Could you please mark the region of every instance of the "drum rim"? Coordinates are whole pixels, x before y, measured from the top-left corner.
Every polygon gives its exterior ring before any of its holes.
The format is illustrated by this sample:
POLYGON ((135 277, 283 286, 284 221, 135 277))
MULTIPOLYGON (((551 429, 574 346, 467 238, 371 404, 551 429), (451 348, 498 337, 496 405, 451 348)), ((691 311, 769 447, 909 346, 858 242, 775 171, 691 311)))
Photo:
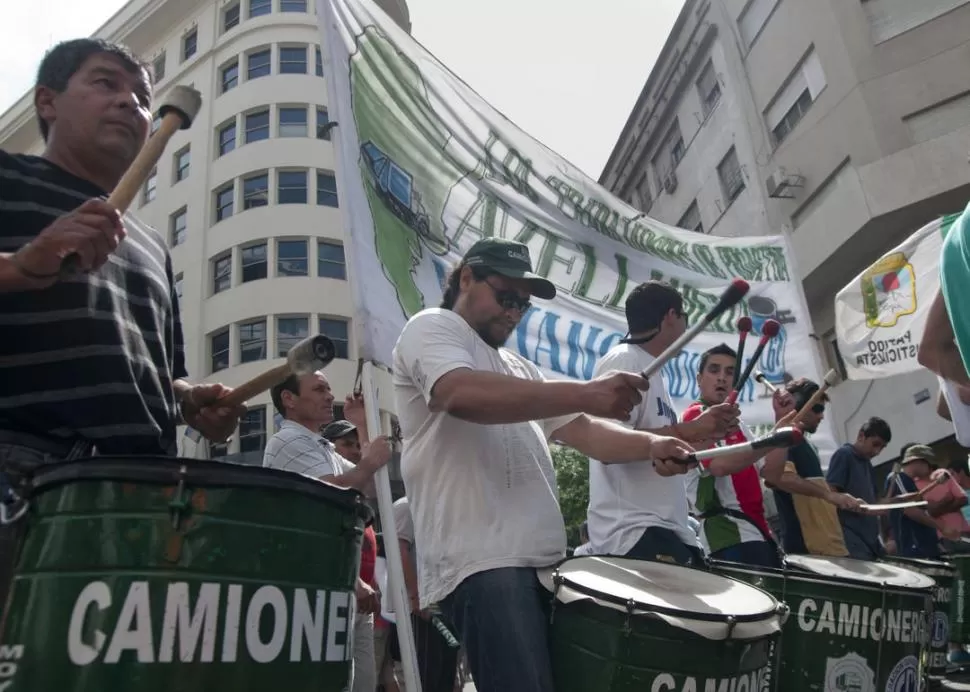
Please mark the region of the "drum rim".
POLYGON ((38 467, 31 474, 27 484, 27 496, 31 497, 49 489, 76 481, 144 482, 159 485, 176 485, 181 481, 192 487, 221 488, 232 487, 295 492, 320 500, 325 500, 349 510, 369 524, 374 520, 374 512, 364 501, 364 495, 355 489, 340 487, 292 472, 237 463, 174 457, 106 455, 71 461, 56 462, 38 467))
MULTIPOLYGON (((909 586, 902 584, 878 581, 869 581, 865 579, 821 574, 811 571, 799 566, 796 561, 793 565, 818 577, 877 587, 893 590, 900 590, 905 592, 922 591, 928 591, 934 589, 935 579, 913 569, 907 570, 934 581, 934 583, 923 586, 909 586)), ((786 557, 786 565, 789 558, 810 558, 816 560, 855 560, 852 558, 797 554, 786 557)), ((864 562, 868 564, 885 564, 878 560, 874 561, 856 560, 858 562, 864 562)), ((896 565, 900 570, 905 568, 896 565)))
POLYGON ((760 623, 779 616, 784 606, 776 597, 764 590, 737 579, 681 565, 672 565, 667 563, 645 560, 638 560, 618 555, 569 556, 556 564, 552 572, 554 590, 564 586, 585 596, 620 606, 632 613, 652 613, 680 619, 726 624, 739 623, 760 623), (679 567, 730 581, 763 594, 776 603, 773 607, 762 612, 740 615, 705 613, 644 603, 631 599, 623 599, 571 581, 560 573, 560 567, 569 562, 587 559, 589 558, 620 559, 674 567, 679 567))
POLYGON ((797 579, 801 581, 833 586, 847 586, 880 592, 897 593, 904 595, 911 595, 915 593, 927 593, 933 591, 934 585, 920 586, 909 586, 819 574, 800 568, 788 571, 782 568, 766 567, 722 560, 709 559, 708 563, 712 566, 718 565, 761 576, 769 576, 781 579, 797 579))

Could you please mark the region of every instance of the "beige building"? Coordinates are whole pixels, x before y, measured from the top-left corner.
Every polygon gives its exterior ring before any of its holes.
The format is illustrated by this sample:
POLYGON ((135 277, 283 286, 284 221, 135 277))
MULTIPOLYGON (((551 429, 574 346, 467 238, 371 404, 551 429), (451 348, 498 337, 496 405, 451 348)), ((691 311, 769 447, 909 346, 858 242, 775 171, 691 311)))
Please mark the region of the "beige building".
MULTIPOLYGON (((339 358, 326 370, 339 399, 351 391, 356 373, 352 302, 348 283, 327 107, 327 94, 314 0, 131 0, 94 35, 126 44, 155 67, 157 102, 173 84, 190 84, 203 93, 203 107, 191 129, 177 133, 131 211, 169 238, 180 298, 189 372, 193 380, 218 381, 234 387, 281 361, 288 347, 308 334, 327 333, 337 345, 339 358)), ((183 436, 179 446, 184 457, 226 457, 260 463, 267 435, 274 431, 274 411, 268 394, 252 399, 250 409, 228 446, 198 444, 183 436)), ((0 148, 14 152, 40 153, 43 149, 29 92, 0 117, 0 148)), ((401 26, 411 29, 405 0, 382 0, 381 4, 401 26)), ((389 382, 379 389, 389 397, 389 382)), ((391 409, 388 397, 381 408, 391 409)))
MULTIPOLYGON (((834 295, 878 256, 939 215, 964 209, 970 196, 970 0, 687 0, 604 170, 600 182, 654 218, 686 228, 723 236, 786 233, 790 238, 824 362, 840 367, 834 343, 834 295)), ((830 415, 841 441, 853 440, 860 424, 874 414, 890 421, 895 440, 879 462, 898 456, 899 445, 909 441, 934 442, 950 436, 953 428, 935 416, 936 380, 927 372, 875 381, 845 382, 835 389, 830 415)))

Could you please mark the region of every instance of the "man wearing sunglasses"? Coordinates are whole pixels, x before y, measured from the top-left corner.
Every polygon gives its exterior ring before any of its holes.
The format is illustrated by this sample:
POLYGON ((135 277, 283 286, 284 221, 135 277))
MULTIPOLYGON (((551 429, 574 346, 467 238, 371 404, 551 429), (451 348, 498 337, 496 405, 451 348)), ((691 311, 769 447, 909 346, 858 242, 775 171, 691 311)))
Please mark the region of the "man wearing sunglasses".
POLYGON ((589 381, 546 381, 533 363, 502 347, 530 307, 532 296, 549 301, 557 294, 553 284, 534 274, 527 246, 495 237, 475 242, 448 279, 441 307, 423 310, 409 319, 394 349, 393 380, 395 403, 404 439, 402 470, 413 519, 421 609, 437 603, 458 631, 478 692, 552 692, 552 668, 549 656, 547 596, 538 581, 536 569, 552 566, 565 556, 566 536, 548 442, 556 441, 608 462, 633 465, 654 458, 660 474, 680 474, 691 448, 678 439, 629 430, 606 419, 626 420, 649 385, 639 374, 609 373, 589 381))

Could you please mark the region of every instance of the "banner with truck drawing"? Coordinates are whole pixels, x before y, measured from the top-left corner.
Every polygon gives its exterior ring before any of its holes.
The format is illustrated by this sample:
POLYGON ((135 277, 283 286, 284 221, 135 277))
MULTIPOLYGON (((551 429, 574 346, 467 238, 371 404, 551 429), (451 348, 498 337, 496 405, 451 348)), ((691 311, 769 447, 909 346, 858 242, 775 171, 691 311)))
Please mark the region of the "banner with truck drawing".
MULTIPOLYGON (((701 352, 722 342, 737 347, 736 319, 750 314, 756 332, 768 317, 781 321, 783 329, 763 355, 761 368, 773 384, 804 375, 821 382, 807 313, 783 237, 719 238, 670 227, 634 209, 515 126, 440 63, 369 0, 319 0, 327 4, 323 26, 331 119, 339 123, 335 129, 340 203, 348 224, 357 342, 360 357, 389 366, 394 345, 408 317, 425 308, 438 306, 447 272, 479 237, 495 235, 527 243, 538 272, 556 284, 560 295, 553 301, 536 301, 506 345, 537 364, 549 377, 590 378, 597 360, 626 333, 624 300, 636 284, 652 278, 668 281, 682 292, 691 321, 703 316, 734 277, 742 277, 753 286, 747 300, 720 319, 663 370, 675 407, 682 411, 697 395, 695 376, 701 352)), ((751 381, 740 398, 746 423, 755 429, 774 423, 768 389, 751 381)), ((827 425, 813 438, 826 461, 836 445, 827 425)))
POLYGON ((904 242, 877 260, 837 294, 835 308, 837 342, 849 379, 875 379, 917 371, 921 368, 916 358, 929 309, 940 288, 939 263, 942 244, 947 231, 961 214, 952 214, 935 220, 920 229, 904 242))

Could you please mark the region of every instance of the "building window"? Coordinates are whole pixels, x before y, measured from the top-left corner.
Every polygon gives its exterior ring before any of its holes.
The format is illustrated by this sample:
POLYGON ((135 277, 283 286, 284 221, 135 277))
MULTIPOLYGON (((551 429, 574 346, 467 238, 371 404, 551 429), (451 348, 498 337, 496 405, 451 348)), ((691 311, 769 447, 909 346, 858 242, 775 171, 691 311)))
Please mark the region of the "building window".
POLYGON ((164 51, 154 59, 152 64, 153 84, 157 85, 165 76, 166 56, 164 51))
POLYGON ((268 139, 270 135, 270 115, 268 110, 250 113, 245 116, 245 140, 247 144, 254 142, 268 139))
POLYGON ((170 239, 172 248, 185 242, 186 237, 187 219, 187 208, 183 208, 170 216, 170 239))
POLYGON ((192 57, 197 52, 197 31, 194 29, 182 38, 182 60, 185 61, 192 57))
POLYGON ((282 74, 307 74, 307 57, 306 46, 301 47, 280 47, 279 52, 279 72, 282 74))
POLYGON ((735 200, 745 188, 745 183, 743 173, 737 157, 736 151, 733 146, 718 165, 717 169, 723 193, 726 200, 731 201, 735 200))
POLYGON ((257 361, 266 359, 267 353, 267 342, 266 319, 239 324, 240 355, 240 362, 244 363, 257 361))
POLYGON ((268 205, 268 175, 264 173, 245 178, 243 181, 243 206, 244 210, 266 206, 268 205))
POLYGON ((240 22, 240 7, 239 3, 236 3, 224 9, 222 14, 223 18, 223 31, 226 32, 238 25, 240 22))
POLYGON ((234 212, 234 184, 229 184, 228 186, 215 192, 216 222, 230 218, 234 212))
POLYGON ((750 47, 761 31, 779 0, 750 0, 738 18, 739 31, 745 48, 750 47))
POLYGON ((231 274, 232 258, 230 253, 214 260, 212 264, 213 272, 213 295, 227 290, 231 287, 231 274))
POLYGON ((247 59, 247 79, 253 79, 270 75, 271 73, 271 49, 267 49, 250 54, 247 59))
POLYGON ((316 125, 316 135, 318 139, 330 140, 332 127, 330 125, 329 115, 327 109, 323 108, 316 108, 316 115, 317 120, 316 125))
POLYGON ((307 12, 307 4, 306 0, 281 0, 281 12, 307 12))
POLYGON ((277 319, 277 349, 278 357, 286 357, 288 351, 299 342, 308 337, 309 321, 307 317, 282 317, 277 319))
POLYGON ((703 114, 705 118, 707 117, 717 104, 721 95, 720 85, 715 72, 712 61, 709 60, 700 75, 697 81, 697 87, 702 104, 703 114))
POLYGON ((211 355, 210 370, 213 373, 229 367, 230 355, 230 336, 228 328, 214 334, 210 338, 210 351, 211 355))
POLYGON ((266 243, 259 244, 246 247, 241 249, 242 280, 243 283, 267 278, 268 274, 267 247, 266 243))
POLYGON ((177 273, 174 278, 174 291, 177 298, 181 299, 183 292, 184 277, 183 273, 177 273))
POLYGON ((343 246, 335 243, 320 241, 318 243, 318 276, 324 278, 329 278, 346 280, 346 266, 343 246))
POLYGON ((787 138, 804 116, 811 105, 826 86, 826 79, 818 56, 813 47, 791 74, 774 98, 765 113, 766 123, 774 138, 777 145, 787 138))
POLYGON ((258 453, 264 450, 266 443, 266 407, 258 407, 247 411, 240 417, 239 424, 240 453, 258 453))
POLYGON ((277 173, 278 179, 277 204, 307 204, 307 171, 280 171, 277 173))
POLYGON ((669 170, 673 170, 684 157, 686 148, 679 125, 679 119, 673 125, 665 138, 664 149, 669 154, 669 170))
POLYGON ((236 148, 236 122, 234 120, 220 128, 218 133, 219 149, 219 156, 224 155, 236 148))
POLYGON ((272 10, 272 0, 249 0, 249 17, 251 18, 270 14, 272 10))
POLYGON ((156 198, 157 188, 157 167, 150 174, 144 185, 142 195, 142 200, 143 204, 151 202, 156 198))
POLYGON ((317 204, 332 207, 338 207, 338 198, 336 182, 335 178, 333 174, 321 171, 317 171, 317 204))
POLYGON ((307 111, 306 107, 281 107, 279 110, 279 137, 306 137, 308 132, 307 111))
POLYGON ((324 76, 322 53, 320 46, 315 46, 315 70, 316 76, 320 77, 324 76))
POLYGON ((704 230, 700 215, 699 208, 695 199, 687 209, 682 217, 676 224, 678 228, 690 230, 704 234, 704 230))
POLYGON ((336 358, 349 359, 349 325, 347 321, 339 319, 321 317, 319 320, 319 333, 327 336, 334 343, 336 358))
POLYGON ((277 244, 277 276, 309 276, 307 240, 279 240, 277 244))
POLYGON ((174 159, 174 168, 175 182, 182 181, 188 177, 190 169, 190 147, 186 146, 175 154, 174 159))
POLYGON ((238 85, 239 71, 239 64, 237 60, 222 68, 221 73, 221 93, 224 93, 232 89, 238 85))

